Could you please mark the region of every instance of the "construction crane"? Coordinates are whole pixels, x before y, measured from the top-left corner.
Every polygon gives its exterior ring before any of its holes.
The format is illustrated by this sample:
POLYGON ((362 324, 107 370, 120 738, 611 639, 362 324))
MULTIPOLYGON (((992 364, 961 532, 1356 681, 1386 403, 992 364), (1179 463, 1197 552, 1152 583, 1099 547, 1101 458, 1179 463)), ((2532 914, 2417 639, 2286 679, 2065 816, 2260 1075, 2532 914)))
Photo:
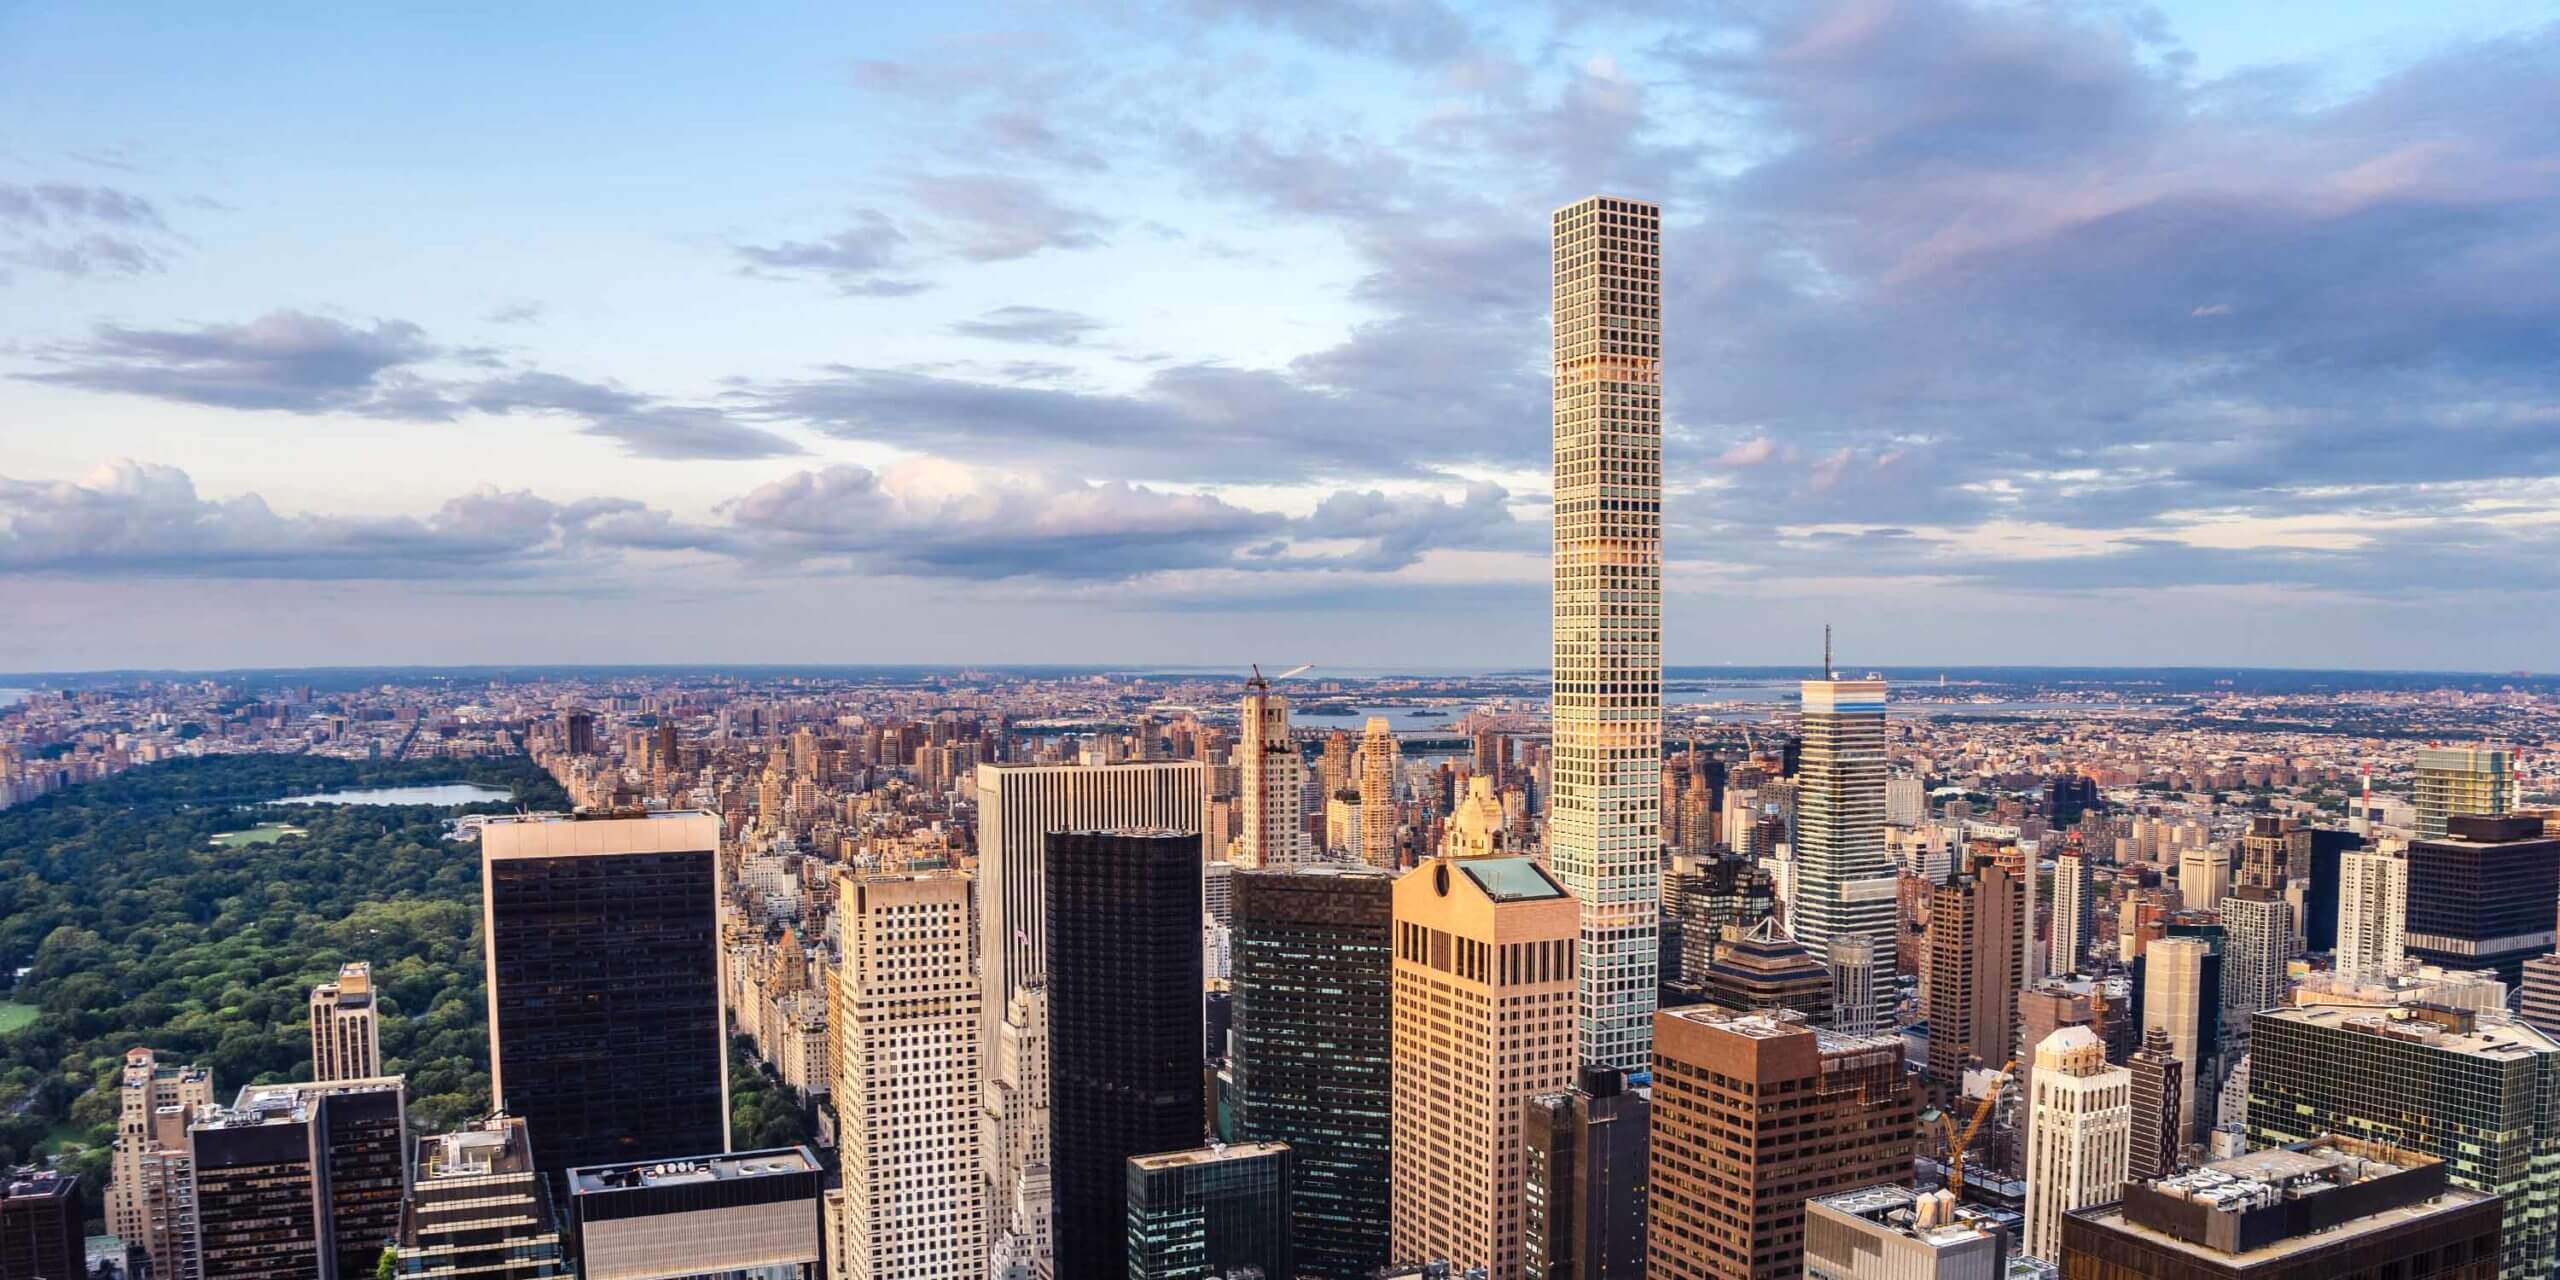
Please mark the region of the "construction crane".
POLYGON ((1252 674, 1246 686, 1258 692, 1268 692, 1270 681, 1276 679, 1284 680, 1311 670, 1314 664, 1302 664, 1275 677, 1264 678, 1257 664, 1251 664, 1252 674))
POLYGON ((1951 1112, 1941 1111, 1940 1118, 1949 1146, 1947 1189, 1960 1197, 1963 1186, 1963 1162, 1965 1152, 1998 1101, 2002 1089, 2008 1082, 2017 1065, 2017 1059, 2010 1059, 1992 1082, 1968 1123, 1959 1135, 1951 1112))

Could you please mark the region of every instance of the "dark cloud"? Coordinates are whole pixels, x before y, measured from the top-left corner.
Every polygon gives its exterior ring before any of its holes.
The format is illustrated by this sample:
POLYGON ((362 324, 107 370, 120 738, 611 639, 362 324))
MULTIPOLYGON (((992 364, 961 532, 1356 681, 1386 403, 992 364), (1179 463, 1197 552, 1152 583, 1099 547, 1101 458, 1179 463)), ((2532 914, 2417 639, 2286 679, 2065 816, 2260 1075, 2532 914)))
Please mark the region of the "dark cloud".
POLYGON ((1103 327, 1100 321, 1078 312, 1027 305, 1014 305, 994 309, 974 319, 955 323, 950 328, 955 334, 998 341, 1058 346, 1076 345, 1103 327))
POLYGON ((847 295, 890 297, 911 295, 930 287, 924 281, 901 274, 908 269, 908 236, 886 215, 873 209, 856 209, 849 226, 814 241, 787 241, 769 245, 742 245, 735 248, 747 271, 823 277, 847 295))

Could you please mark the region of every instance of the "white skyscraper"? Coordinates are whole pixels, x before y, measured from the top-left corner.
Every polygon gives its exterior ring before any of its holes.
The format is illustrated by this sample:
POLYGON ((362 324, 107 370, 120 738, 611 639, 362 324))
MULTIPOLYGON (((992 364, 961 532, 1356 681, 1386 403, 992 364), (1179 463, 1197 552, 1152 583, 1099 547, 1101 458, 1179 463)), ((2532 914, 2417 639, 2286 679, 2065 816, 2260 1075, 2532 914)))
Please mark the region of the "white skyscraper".
POLYGON ((1658 982, 1657 922, 1660 870, 1662 487, 1660 208, 1651 203, 1595 195, 1553 214, 1553 397, 1552 788, 1548 864, 1580 904, 1578 1056, 1588 1064, 1640 1069, 1648 1065, 1658 982))
MULTIPOLYGON (((1797 780, 1797 823, 1793 859, 1797 878, 1790 921, 1793 934, 1810 950, 1823 955, 1831 939, 1856 934, 1874 946, 1874 972, 1881 976, 1895 971, 1898 926, 1897 873, 1884 845, 1883 816, 1886 773, 1885 722, 1886 686, 1881 679, 1827 679, 1802 681, 1802 754, 1797 780)), ((1878 1025, 1891 1020, 1893 988, 1877 983, 1878 1025)))
POLYGON ((2386 978, 2398 972, 2405 962, 2404 933, 2408 896, 2407 863, 2401 855, 2372 852, 2350 852, 2341 855, 2335 962, 2336 973, 2349 980, 2364 981, 2386 978))
POLYGON ((2129 1170, 2132 1074, 2128 1068, 2106 1062, 2104 1043, 2087 1026, 2066 1026, 2051 1033, 2035 1048, 2028 1122, 2027 1192, 2024 1252, 2033 1257, 2059 1262, 2064 1215, 2071 1210, 2116 1201, 2129 1170))
POLYGON ((835 970, 838 1058, 833 1090, 843 1171, 842 1274, 850 1280, 963 1280, 985 1274, 988 1229, 981 1145, 980 991, 974 964, 969 875, 943 872, 846 875, 838 890, 844 957, 835 970))
POLYGON ((2184 908, 2197 911, 2212 910, 2233 887, 2231 851, 2225 848, 2193 847, 2180 850, 2177 863, 2177 885, 2184 908))
POLYGON ((2057 857, 2054 879, 2054 900, 2052 906, 2050 972, 2057 976, 2073 974, 2082 966, 2093 920, 2089 863, 2086 855, 2078 852, 2066 852, 2057 857))
POLYGON ((2287 964, 2292 954, 2292 905, 2270 891, 2254 888, 2237 891, 2242 895, 2223 899, 2219 907, 2228 940, 2222 977, 2226 1023, 2232 1035, 2245 1043, 2252 1014, 2286 1004, 2287 964))
POLYGON ((1924 782, 1920 777, 1906 775, 1889 778, 1886 785, 1886 804, 1885 821, 1890 825, 1916 827, 1925 821, 1927 816, 1926 792, 1924 782))
POLYGON ((1312 860, 1313 852, 1303 818, 1303 759, 1291 733, 1287 697, 1270 691, 1269 682, 1257 673, 1249 683, 1242 705, 1240 741, 1236 750, 1242 818, 1241 850, 1235 861, 1246 869, 1297 866, 1312 860))

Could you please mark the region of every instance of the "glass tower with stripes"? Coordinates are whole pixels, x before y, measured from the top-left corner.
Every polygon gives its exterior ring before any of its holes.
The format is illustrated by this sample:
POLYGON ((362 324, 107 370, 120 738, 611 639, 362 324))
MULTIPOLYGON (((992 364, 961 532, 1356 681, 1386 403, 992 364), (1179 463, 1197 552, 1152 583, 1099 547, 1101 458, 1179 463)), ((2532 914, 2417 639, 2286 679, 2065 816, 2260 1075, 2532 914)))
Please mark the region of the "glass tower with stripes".
POLYGON ((1652 203, 1595 195, 1560 209, 1553 216, 1554 505, 1552 662, 1553 786, 1547 863, 1579 901, 1578 1052, 1585 1063, 1640 1070, 1648 1065, 1657 994, 1661 738, 1661 560, 1660 209, 1652 203))
MULTIPOLYGON (((1795 859, 1798 881, 1791 925, 1796 938, 1810 951, 1823 955, 1833 939, 1859 935, 1874 945, 1874 973, 1894 973, 1898 927, 1897 876, 1882 839, 1887 775, 1884 681, 1827 679, 1802 681, 1802 753, 1798 779, 1795 859)), ((1894 990, 1890 982, 1875 987, 1876 1025, 1891 1026, 1894 990)))

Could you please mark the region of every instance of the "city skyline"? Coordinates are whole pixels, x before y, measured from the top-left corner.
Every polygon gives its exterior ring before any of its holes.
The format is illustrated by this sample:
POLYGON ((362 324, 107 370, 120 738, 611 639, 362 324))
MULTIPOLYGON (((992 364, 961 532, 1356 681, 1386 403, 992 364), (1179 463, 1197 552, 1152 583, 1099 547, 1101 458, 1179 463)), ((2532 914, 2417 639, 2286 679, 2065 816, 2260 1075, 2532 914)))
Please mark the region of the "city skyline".
POLYGON ((1669 385, 1662 408, 1665 660, 1780 660, 1825 618, 1891 610, 1897 660, 2530 668, 2551 618, 2547 334, 2555 319, 2548 95, 2560 34, 2529 4, 2288 10, 2020 8, 1931 3, 1803 5, 1707 25, 1618 11, 1215 4, 1044 15, 963 7, 848 28, 839 14, 710 31, 679 15, 619 15, 605 45, 574 10, 518 20, 510 42, 378 15, 287 27, 41 9, 0 19, 0 99, 41 143, 0 158, 0 285, 28 303, 0 332, 0 580, 25 624, 0 635, 0 668, 691 660, 1207 661, 1335 656, 1354 617, 1366 662, 1518 664, 1536 655, 1548 533, 1538 236, 1544 211, 1596 190, 1662 204, 1669 385), (208 66, 263 93, 206 91, 208 66))

